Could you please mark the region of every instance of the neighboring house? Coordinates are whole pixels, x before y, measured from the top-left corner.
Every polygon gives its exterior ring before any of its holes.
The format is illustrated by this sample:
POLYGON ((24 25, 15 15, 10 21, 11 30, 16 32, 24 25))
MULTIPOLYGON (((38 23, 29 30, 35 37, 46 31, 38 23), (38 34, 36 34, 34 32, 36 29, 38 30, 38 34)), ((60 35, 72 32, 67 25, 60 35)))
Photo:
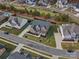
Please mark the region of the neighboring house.
POLYGON ((30 54, 26 54, 17 52, 10 54, 7 59, 32 59, 32 56, 30 54))
POLYGON ((27 23, 27 19, 22 18, 17 16, 11 16, 8 20, 7 24, 6 25, 20 29, 27 23))
POLYGON ((46 36, 46 35, 51 24, 51 23, 44 21, 39 20, 35 20, 31 22, 31 27, 29 33, 36 35, 46 36))
POLYGON ((21 3, 32 4, 30 5, 35 5, 36 1, 37 0, 17 0, 17 2, 21 3))
POLYGON ((68 0, 68 3, 79 3, 79 0, 68 0))
POLYGON ((3 15, 5 13, 1 12, 0 13, 0 25, 5 22, 8 21, 7 17, 3 15))
POLYGON ((16 0, 17 3, 25 3, 25 0, 16 0))
POLYGON ((66 8, 70 8, 71 7, 75 10, 73 11, 79 12, 79 0, 58 0, 58 3, 59 7, 64 8, 65 7, 66 8))
POLYGON ((0 45, 0 56, 6 51, 5 46, 4 47, 1 43, 0 45))
POLYGON ((3 16, 8 17, 12 16, 12 13, 8 12, 4 12, 3 15, 3 16))
POLYGON ((60 8, 64 8, 68 7, 68 1, 66 0, 58 0, 57 3, 57 4, 59 7, 60 8))
POLYGON ((56 3, 58 1, 56 0, 48 0, 50 5, 52 5, 56 3))
POLYGON ((0 21, 4 20, 6 17, 2 15, 4 14, 1 12, 0 13, 0 21))
POLYGON ((47 6, 49 3, 49 1, 47 0, 40 0, 38 4, 41 6, 47 6))
POLYGON ((0 0, 0 3, 4 2, 4 0, 0 0))
POLYGON ((36 0, 26 0, 25 2, 28 4, 35 5, 36 4, 36 0))
POLYGON ((63 40, 70 41, 76 41, 77 40, 78 42, 79 38, 79 25, 73 24, 62 24, 60 27, 60 32, 63 40))

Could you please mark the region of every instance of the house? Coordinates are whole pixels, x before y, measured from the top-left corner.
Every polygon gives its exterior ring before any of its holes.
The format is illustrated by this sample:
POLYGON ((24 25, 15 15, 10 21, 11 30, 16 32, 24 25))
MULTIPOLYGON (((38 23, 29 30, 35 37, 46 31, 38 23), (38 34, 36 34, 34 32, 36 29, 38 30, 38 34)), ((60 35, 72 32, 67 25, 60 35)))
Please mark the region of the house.
POLYGON ((4 0, 0 0, 0 3, 4 2, 4 0))
POLYGON ((6 12, 6 10, 3 14, 3 16, 8 17, 12 16, 13 14, 9 12, 6 12))
POLYGON ((57 3, 58 7, 61 8, 67 8, 68 6, 68 1, 66 0, 58 0, 57 3))
POLYGON ((5 46, 1 44, 0 45, 0 56, 6 51, 5 46))
POLYGON ((22 3, 33 5, 35 5, 36 1, 37 0, 16 0, 17 2, 22 3))
POLYGON ((50 5, 52 5, 56 3, 58 1, 56 0, 48 0, 50 5))
POLYGON ((0 21, 4 20, 6 17, 2 15, 4 14, 1 12, 0 13, 0 21))
POLYGON ((20 52, 17 52, 10 54, 7 59, 32 59, 32 56, 29 54, 25 54, 21 52, 19 53, 20 52))
POLYGON ((17 3, 25 3, 25 0, 16 0, 17 3))
POLYGON ((75 10, 73 11, 79 12, 79 0, 58 0, 59 4, 59 8, 60 7, 64 8, 62 7, 69 8, 71 7, 75 10))
POLYGON ((27 23, 27 19, 22 18, 17 16, 11 16, 8 20, 7 24, 5 25, 12 27, 14 27, 20 29, 27 23))
POLYGON ((46 35, 51 24, 51 23, 44 21, 39 20, 35 20, 31 22, 31 27, 29 31, 29 33, 36 35, 46 36, 46 35))
POLYGON ((0 12, 0 25, 8 20, 6 16, 2 15, 5 13, 1 11, 0 12))
POLYGON ((76 41, 77 40, 78 42, 79 38, 79 25, 73 24, 62 24, 60 27, 60 32, 63 40, 68 41, 76 41))
POLYGON ((48 0, 40 0, 38 3, 38 5, 43 6, 47 6, 49 2, 48 0))
POLYGON ((36 0, 27 0, 25 1, 27 4, 34 5, 36 4, 36 0))
POLYGON ((68 0, 68 3, 79 3, 79 0, 68 0))

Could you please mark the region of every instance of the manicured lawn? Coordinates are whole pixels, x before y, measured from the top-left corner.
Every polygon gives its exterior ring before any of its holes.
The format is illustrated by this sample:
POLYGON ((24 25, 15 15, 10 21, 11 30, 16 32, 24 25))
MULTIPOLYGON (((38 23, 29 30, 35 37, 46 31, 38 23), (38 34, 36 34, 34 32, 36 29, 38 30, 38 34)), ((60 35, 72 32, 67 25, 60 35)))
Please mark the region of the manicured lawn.
POLYGON ((64 57, 63 57, 59 57, 59 59, 69 59, 64 57))
POLYGON ((1 44, 5 45, 6 49, 5 53, 1 56, 0 55, 0 59, 6 59, 9 55, 15 48, 15 46, 14 46, 2 41, 0 41, 0 45, 1 44))
POLYGON ((34 41, 42 43, 52 47, 56 47, 56 44, 55 39, 53 33, 54 32, 58 31, 57 30, 56 27, 52 26, 49 28, 47 35, 45 36, 47 37, 39 37, 39 38, 32 35, 28 35, 28 34, 23 37, 25 37, 34 41))
POLYGON ((0 30, 8 32, 13 34, 18 35, 29 25, 27 24, 25 24, 21 29, 13 28, 15 27, 9 28, 4 27, 0 28, 0 30))
POLYGON ((62 43, 63 50, 64 49, 68 49, 79 50, 79 43, 62 43))

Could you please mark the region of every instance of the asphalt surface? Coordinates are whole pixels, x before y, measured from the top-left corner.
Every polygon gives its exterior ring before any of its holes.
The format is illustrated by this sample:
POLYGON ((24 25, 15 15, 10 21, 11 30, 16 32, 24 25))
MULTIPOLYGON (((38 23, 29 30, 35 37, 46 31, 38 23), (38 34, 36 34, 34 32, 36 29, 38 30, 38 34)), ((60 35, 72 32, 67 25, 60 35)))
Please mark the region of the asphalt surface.
MULTIPOLYGON (((0 31, 0 37, 5 38, 7 40, 17 43, 21 43, 25 45, 26 46, 28 46, 34 48, 38 51, 42 51, 46 52, 51 55, 53 55, 65 57, 72 57, 74 56, 72 54, 68 53, 66 50, 62 50, 54 48, 48 47, 50 46, 46 46, 44 45, 39 43, 33 42, 27 39, 18 37, 18 36, 11 34, 6 35, 8 34, 4 34, 4 32, 2 31, 0 31)), ((74 55, 76 57, 78 57, 79 56, 79 52, 78 52, 74 55)))

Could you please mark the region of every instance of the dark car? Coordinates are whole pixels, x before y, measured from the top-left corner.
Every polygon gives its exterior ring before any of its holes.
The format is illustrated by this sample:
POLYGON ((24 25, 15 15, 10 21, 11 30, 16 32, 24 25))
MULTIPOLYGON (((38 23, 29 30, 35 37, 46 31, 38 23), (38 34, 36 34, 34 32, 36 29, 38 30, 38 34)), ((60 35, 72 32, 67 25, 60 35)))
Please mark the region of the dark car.
POLYGON ((73 53, 75 51, 71 50, 67 50, 68 53, 73 53))
POLYGON ((9 33, 10 32, 5 32, 3 33, 8 35, 9 33))

